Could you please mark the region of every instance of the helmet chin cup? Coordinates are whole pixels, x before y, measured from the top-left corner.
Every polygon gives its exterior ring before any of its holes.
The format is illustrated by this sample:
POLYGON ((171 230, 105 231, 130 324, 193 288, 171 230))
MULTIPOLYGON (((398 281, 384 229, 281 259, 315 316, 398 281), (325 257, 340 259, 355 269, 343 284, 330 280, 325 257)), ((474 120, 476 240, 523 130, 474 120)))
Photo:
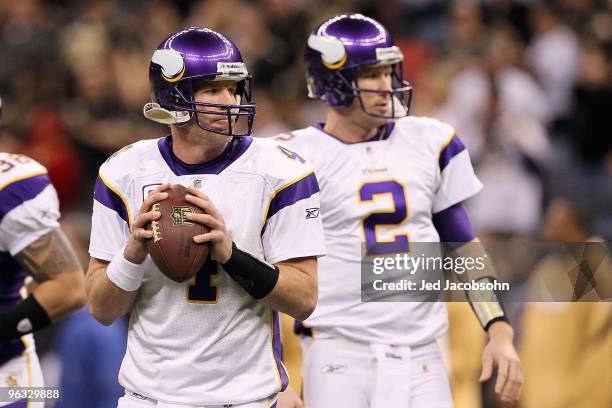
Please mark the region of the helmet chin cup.
POLYGON ((358 88, 359 87, 354 87, 354 91, 362 111, 369 116, 378 118, 397 119, 407 116, 411 102, 412 96, 412 87, 408 82, 403 82, 403 86, 394 89, 390 91, 377 91, 358 88), (367 110, 362 98, 362 93, 374 93, 388 95, 391 102, 385 114, 378 114, 367 110))
POLYGON ((403 117, 408 115, 408 111, 407 109, 401 102, 397 96, 393 95, 392 98, 393 101, 390 114, 391 114, 393 118, 398 118, 403 117))
POLYGON ((168 125, 173 124, 184 124, 188 122, 191 118, 190 112, 184 111, 172 111, 162 108, 158 103, 150 102, 144 105, 143 110, 143 114, 146 118, 155 122, 168 125))

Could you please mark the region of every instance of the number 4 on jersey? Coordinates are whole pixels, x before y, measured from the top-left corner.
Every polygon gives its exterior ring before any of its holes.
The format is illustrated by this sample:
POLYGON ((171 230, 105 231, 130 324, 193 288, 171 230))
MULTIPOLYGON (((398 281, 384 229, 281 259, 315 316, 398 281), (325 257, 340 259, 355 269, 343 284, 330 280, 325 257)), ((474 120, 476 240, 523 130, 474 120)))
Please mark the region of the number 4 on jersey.
POLYGON ((305 163, 305 160, 297 153, 284 147, 285 146, 278 145, 277 148, 285 155, 290 159, 294 160, 298 160, 302 163, 305 163))

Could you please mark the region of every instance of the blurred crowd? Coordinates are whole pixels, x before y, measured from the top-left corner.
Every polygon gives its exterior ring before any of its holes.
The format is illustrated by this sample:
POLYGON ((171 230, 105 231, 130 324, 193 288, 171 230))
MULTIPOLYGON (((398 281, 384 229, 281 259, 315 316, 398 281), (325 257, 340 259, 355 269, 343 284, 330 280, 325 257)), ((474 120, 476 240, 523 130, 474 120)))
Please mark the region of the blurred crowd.
POLYGON ((342 11, 362 12, 381 21, 394 35, 405 56, 404 73, 415 89, 411 114, 432 116, 452 124, 468 147, 477 173, 487 188, 467 204, 477 232, 497 239, 520 236, 535 239, 568 240, 563 231, 570 221, 578 218, 585 228, 585 240, 594 234, 612 240, 612 3, 608 0, 388 0, 384 1, 364 0, 113 0, 0 0, 0 93, 5 104, 0 131, 0 150, 25 153, 46 165, 60 196, 64 226, 69 229, 85 263, 93 187, 99 165, 118 148, 140 139, 161 137, 168 129, 148 121, 141 114, 143 104, 149 100, 148 67, 153 49, 170 33, 185 26, 205 26, 223 32, 238 45, 254 78, 254 99, 257 104, 254 136, 265 137, 323 120, 324 104, 307 99, 301 55, 308 34, 319 22, 342 11))

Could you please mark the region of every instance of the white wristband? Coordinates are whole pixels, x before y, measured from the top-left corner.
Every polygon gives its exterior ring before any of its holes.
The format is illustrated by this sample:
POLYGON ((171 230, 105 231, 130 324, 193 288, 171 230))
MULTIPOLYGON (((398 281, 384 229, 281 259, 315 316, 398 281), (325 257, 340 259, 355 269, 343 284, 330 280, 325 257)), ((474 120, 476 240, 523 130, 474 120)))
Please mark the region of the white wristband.
POLYGON ((136 291, 142 284, 144 276, 146 259, 140 264, 135 264, 125 259, 124 254, 124 246, 113 258, 106 268, 106 273, 110 281, 114 283, 118 287, 125 291, 136 291))

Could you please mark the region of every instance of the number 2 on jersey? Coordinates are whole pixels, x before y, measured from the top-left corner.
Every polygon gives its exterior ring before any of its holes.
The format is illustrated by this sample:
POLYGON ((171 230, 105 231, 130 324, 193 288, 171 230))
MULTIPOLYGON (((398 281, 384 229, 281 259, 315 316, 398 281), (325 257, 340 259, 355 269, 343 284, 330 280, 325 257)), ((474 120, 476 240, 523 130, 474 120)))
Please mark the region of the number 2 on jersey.
POLYGON ((387 180, 385 181, 369 182, 362 185, 359 191, 359 198, 360 202, 368 202, 376 200, 376 196, 390 194, 393 202, 393 209, 389 211, 378 211, 368 214, 362 221, 362 226, 364 233, 367 255, 382 255, 396 253, 404 253, 409 251, 409 239, 408 234, 395 234, 392 241, 383 241, 378 239, 377 234, 377 228, 381 226, 393 226, 402 224, 409 216, 409 210, 403 185, 394 180, 387 180))
POLYGON ((187 303, 198 303, 213 304, 218 302, 219 288, 211 282, 218 273, 218 266, 217 262, 212 260, 209 256, 201 269, 196 274, 194 278, 194 282, 187 286, 187 303))

